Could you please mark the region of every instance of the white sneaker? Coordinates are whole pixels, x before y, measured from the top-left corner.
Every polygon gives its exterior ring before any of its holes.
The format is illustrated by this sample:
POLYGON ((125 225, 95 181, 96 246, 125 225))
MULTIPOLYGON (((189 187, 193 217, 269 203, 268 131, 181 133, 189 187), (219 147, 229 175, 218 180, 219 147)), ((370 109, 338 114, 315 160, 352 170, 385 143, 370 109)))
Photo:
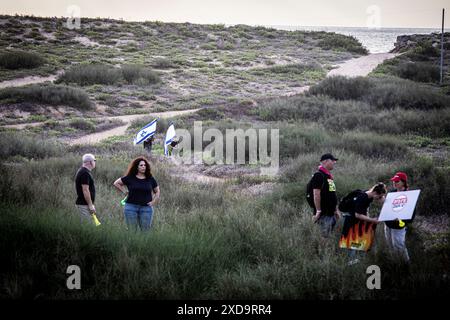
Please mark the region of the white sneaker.
POLYGON ((353 265, 359 263, 359 259, 357 258, 355 259, 354 259, 348 262, 349 267, 351 265, 353 265))

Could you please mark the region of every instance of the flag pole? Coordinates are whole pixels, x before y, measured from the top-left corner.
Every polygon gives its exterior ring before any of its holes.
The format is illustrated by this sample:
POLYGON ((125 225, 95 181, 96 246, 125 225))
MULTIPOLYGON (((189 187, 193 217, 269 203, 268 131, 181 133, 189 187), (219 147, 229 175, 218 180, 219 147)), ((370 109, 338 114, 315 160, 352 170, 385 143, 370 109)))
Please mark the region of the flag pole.
POLYGON ((443 69, 444 51, 444 22, 445 8, 443 8, 442 11, 442 21, 441 40, 441 50, 440 69, 440 85, 444 84, 443 83, 443 69))

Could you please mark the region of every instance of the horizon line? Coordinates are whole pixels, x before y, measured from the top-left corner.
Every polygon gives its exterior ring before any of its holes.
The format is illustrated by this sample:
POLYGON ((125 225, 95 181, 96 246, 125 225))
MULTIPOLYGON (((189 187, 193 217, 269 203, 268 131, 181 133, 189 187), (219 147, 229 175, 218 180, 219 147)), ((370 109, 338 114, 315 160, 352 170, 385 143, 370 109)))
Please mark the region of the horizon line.
MULTIPOLYGON (((261 26, 266 27, 300 27, 305 28, 309 27, 344 28, 349 28, 368 29, 374 31, 382 29, 432 29, 441 30, 441 27, 412 27, 414 26, 405 27, 385 26, 377 28, 372 28, 365 26, 348 26, 326 25, 310 25, 268 24, 258 24, 236 23, 226 23, 222 22, 212 23, 202 23, 185 21, 183 22, 168 21, 156 20, 129 20, 122 18, 100 17, 90 17, 86 16, 84 17, 78 17, 81 19, 91 19, 108 20, 112 20, 123 21, 132 23, 141 22, 141 23, 148 22, 157 22, 181 24, 190 23, 188 24, 209 25, 222 25, 227 26, 244 25, 253 27, 257 27, 261 26)), ((12 14, 6 14, 0 13, 0 16, 18 17, 45 18, 53 18, 62 19, 71 18, 68 16, 39 16, 32 14, 25 13, 19 14, 18 13, 12 14)), ((450 27, 444 28, 444 32, 449 31, 450 33, 450 27)))

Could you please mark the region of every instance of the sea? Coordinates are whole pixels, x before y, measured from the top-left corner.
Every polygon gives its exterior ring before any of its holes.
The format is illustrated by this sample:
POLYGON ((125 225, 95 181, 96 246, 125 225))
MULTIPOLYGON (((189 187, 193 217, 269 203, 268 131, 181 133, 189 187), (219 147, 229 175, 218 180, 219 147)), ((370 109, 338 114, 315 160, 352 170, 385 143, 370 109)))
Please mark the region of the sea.
MULTIPOLYGON (((398 35, 424 34, 439 33, 440 35, 441 29, 439 28, 381 28, 345 27, 330 27, 326 26, 322 27, 318 26, 273 26, 268 26, 276 29, 292 31, 296 30, 313 31, 321 31, 332 32, 352 36, 359 40, 362 44, 362 45, 368 49, 370 53, 381 53, 388 52, 393 49, 398 35)), ((446 28, 444 31, 449 33, 450 29, 446 28)))

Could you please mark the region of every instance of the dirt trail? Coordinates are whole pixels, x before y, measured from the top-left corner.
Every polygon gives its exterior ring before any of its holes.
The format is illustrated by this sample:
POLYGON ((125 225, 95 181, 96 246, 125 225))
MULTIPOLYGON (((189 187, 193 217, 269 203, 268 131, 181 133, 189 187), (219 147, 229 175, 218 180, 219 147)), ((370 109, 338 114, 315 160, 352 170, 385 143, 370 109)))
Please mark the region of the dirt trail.
POLYGON ((394 58, 400 54, 397 53, 376 53, 349 60, 343 63, 338 65, 338 68, 331 70, 326 77, 338 75, 350 77, 366 76, 385 60, 394 58))
POLYGON ((83 136, 79 138, 73 139, 69 141, 69 145, 84 144, 93 144, 112 136, 125 134, 126 130, 132 121, 143 117, 150 116, 162 118, 169 118, 181 115, 192 113, 197 111, 200 109, 188 109, 190 110, 174 111, 163 112, 155 113, 143 114, 139 114, 120 116, 107 117, 103 119, 115 120, 122 120, 126 124, 109 130, 104 131, 83 136))
POLYGON ((17 87, 24 86, 29 84, 33 84, 42 83, 48 81, 52 82, 55 81, 58 76, 63 73, 63 70, 59 70, 56 74, 45 77, 37 76, 31 76, 0 82, 0 89, 6 88, 9 87, 17 87))
MULTIPOLYGON (((349 60, 336 66, 338 67, 328 72, 327 77, 339 75, 350 77, 366 76, 372 71, 380 64, 386 60, 391 59, 399 55, 398 53, 376 53, 349 60)), ((310 86, 304 86, 292 88, 292 91, 285 94, 282 96, 291 96, 303 93, 309 90, 310 86)))

